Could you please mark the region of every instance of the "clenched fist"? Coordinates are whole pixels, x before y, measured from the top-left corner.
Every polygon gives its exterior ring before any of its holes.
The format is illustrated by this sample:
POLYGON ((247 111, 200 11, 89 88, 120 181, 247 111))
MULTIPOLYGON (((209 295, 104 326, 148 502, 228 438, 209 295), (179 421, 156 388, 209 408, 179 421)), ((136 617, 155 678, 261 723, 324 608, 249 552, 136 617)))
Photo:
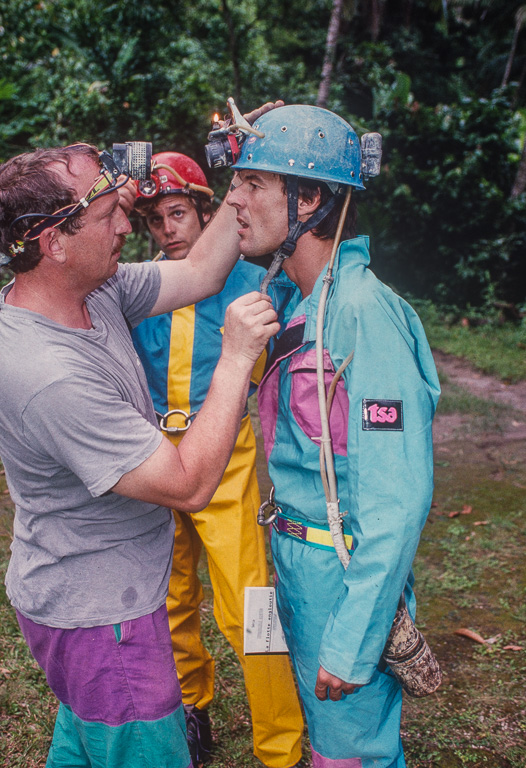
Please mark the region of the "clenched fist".
POLYGON ((251 292, 237 299, 228 306, 225 316, 225 328, 222 349, 222 358, 235 360, 240 366, 245 362, 253 366, 261 354, 270 338, 278 332, 280 326, 277 320, 277 316, 269 297, 257 292, 251 292))
POLYGON ((329 673, 320 665, 315 686, 315 693, 318 699, 323 701, 329 699, 333 701, 339 701, 343 695, 348 695, 353 693, 362 686, 346 682, 336 676, 329 673))

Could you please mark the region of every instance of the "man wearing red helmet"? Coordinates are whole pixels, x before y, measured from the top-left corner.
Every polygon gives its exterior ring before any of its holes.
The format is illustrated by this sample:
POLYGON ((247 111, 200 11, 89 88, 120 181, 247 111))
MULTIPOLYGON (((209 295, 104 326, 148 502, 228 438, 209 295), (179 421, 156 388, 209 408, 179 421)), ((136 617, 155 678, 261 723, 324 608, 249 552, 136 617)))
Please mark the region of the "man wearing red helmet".
MULTIPOLYGON (((252 717, 255 755, 269 768, 288 768, 299 760, 303 723, 288 660, 282 656, 243 656, 243 610, 245 586, 265 586, 269 582, 263 529, 255 524, 260 498, 255 465, 256 443, 249 415, 246 411, 233 454, 218 490, 206 510, 190 515, 173 510, 176 523, 174 556, 167 603, 174 653, 185 706, 190 751, 196 767, 209 757, 212 741, 207 707, 212 700, 214 685, 214 661, 201 642, 199 608, 204 593, 196 571, 203 544, 207 550, 210 578, 214 593, 214 614, 219 627, 234 649, 242 665, 252 717)), ((163 430, 176 446, 205 399, 221 350, 225 309, 237 297, 259 288, 263 270, 242 260, 237 263, 220 293, 189 307, 146 320, 133 331, 134 343, 145 369, 152 398, 163 430)), ((160 250, 159 259, 184 260, 212 214, 212 192, 200 167, 190 157, 174 152, 155 154, 152 180, 138 189, 136 206, 160 250)), ((252 374, 253 392, 261 377, 265 360, 261 358, 252 374)))

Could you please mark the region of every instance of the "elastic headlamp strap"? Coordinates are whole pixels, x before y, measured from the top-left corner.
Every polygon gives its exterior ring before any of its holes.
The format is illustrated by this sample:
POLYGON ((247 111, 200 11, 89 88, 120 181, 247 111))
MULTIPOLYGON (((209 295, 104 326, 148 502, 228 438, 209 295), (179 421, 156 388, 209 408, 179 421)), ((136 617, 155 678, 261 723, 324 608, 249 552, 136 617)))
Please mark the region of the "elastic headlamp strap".
POLYGON ((107 150, 102 150, 104 151, 99 152, 99 160, 101 167, 105 170, 116 180, 121 173, 112 156, 107 150))

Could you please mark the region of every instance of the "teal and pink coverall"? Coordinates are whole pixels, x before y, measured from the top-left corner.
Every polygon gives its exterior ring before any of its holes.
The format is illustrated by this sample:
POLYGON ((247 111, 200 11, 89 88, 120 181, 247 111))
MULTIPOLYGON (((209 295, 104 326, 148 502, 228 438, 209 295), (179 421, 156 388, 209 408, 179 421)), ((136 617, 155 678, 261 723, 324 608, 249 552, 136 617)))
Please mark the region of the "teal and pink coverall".
POLYGON ((433 486, 432 421, 440 390, 433 358, 422 326, 414 310, 369 271, 368 238, 359 237, 340 245, 326 309, 324 332, 324 366, 327 385, 352 350, 355 354, 338 383, 330 417, 339 498, 345 533, 352 536, 352 559, 346 572, 332 547, 306 542, 307 525, 326 530, 326 506, 319 465, 320 420, 317 397, 315 338, 316 315, 325 269, 319 277, 311 295, 299 301, 279 339, 259 389, 259 405, 270 475, 275 488, 275 499, 282 512, 272 533, 272 551, 276 569, 278 607, 305 707, 315 768, 403 768, 405 762, 400 738, 401 688, 381 658, 402 591, 412 614, 415 610, 411 567, 431 503, 433 486), (340 679, 364 686, 337 702, 318 700, 313 692, 319 665, 340 679))

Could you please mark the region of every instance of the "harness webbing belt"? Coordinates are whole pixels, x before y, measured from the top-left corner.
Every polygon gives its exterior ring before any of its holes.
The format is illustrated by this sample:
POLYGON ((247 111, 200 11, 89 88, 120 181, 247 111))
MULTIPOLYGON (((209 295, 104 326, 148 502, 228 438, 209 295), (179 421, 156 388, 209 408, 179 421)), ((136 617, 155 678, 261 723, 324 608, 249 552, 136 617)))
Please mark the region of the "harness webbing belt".
MULTIPOLYGON (((311 546, 322 549, 329 550, 335 549, 329 527, 315 524, 306 525, 301 521, 283 514, 279 512, 273 526, 278 533, 287 535, 293 538, 299 539, 311 546)), ((351 552, 353 548, 353 538, 351 534, 344 534, 344 539, 347 547, 351 552)))

